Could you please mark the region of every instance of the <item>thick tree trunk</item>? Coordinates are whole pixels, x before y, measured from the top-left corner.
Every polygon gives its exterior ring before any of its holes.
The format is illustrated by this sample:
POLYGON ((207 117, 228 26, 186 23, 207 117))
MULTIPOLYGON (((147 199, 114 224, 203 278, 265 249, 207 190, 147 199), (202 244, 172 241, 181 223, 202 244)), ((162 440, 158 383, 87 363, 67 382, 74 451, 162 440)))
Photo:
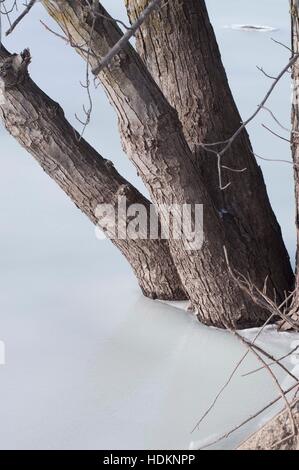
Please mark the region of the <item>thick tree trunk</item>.
MULTIPOLYGON (((299 437, 298 432, 294 435, 290 418, 289 412, 286 409, 276 416, 258 431, 254 434, 242 444, 239 446, 238 450, 299 450, 299 437)), ((297 399, 291 406, 296 426, 298 431, 299 426, 299 402, 297 399)))
MULTIPOLYGON (((150 16, 137 33, 137 49, 155 80, 172 106, 177 110, 186 139, 191 149, 197 167, 218 211, 222 211, 224 227, 228 238, 234 241, 234 249, 244 256, 243 272, 241 262, 238 269, 244 273, 249 272, 252 282, 261 288, 267 277, 268 295, 273 296, 274 291, 279 294, 279 299, 292 288, 293 276, 288 255, 283 242, 280 228, 270 205, 261 171, 256 162, 246 130, 238 137, 222 159, 223 166, 235 169, 247 169, 243 172, 232 172, 222 167, 223 184, 232 182, 226 190, 220 190, 216 155, 202 152, 202 143, 220 142, 231 137, 240 126, 241 119, 230 90, 213 29, 210 23, 204 0, 172 0, 150 16)), ((132 23, 137 20, 149 0, 126 0, 127 10, 132 23)), ((216 147, 209 147, 217 150, 223 148, 223 144, 216 147)))
MULTIPOLYGON (((230 248, 230 241, 226 238, 222 217, 215 208, 198 172, 195 167, 190 149, 184 137, 181 124, 175 111, 169 104, 132 47, 128 45, 98 76, 118 114, 120 131, 124 149, 137 168, 145 183, 160 214, 163 226, 168 220, 168 212, 163 205, 170 204, 200 203, 204 205, 204 220, 205 242, 201 250, 193 250, 186 246, 182 240, 170 239, 170 249, 184 287, 198 313, 200 320, 205 323, 221 327, 232 326, 247 327, 263 323, 269 314, 257 308, 236 285, 228 274, 222 246, 227 246, 232 266, 240 268, 240 259, 244 258, 242 253, 230 248)), ((43 4, 74 44, 91 44, 91 53, 87 55, 82 49, 76 49, 84 58, 88 57, 92 68, 96 68, 101 60, 120 38, 122 34, 115 22, 110 17, 102 6, 98 6, 96 19, 85 1, 79 0, 62 2, 43 0, 43 4)))
MULTIPOLYGON (((97 224, 96 207, 100 204, 112 204, 116 207, 119 195, 125 194, 129 204, 143 204, 149 210, 150 202, 116 171, 111 162, 104 159, 83 139, 79 138, 75 131, 65 118, 61 107, 44 93, 39 88, 29 77, 27 70, 29 56, 12 56, 2 47, 0 53, 0 115, 6 128, 34 157, 45 171, 89 218, 93 223, 97 224)), ((113 243, 120 249, 134 270, 143 293, 148 297, 172 300, 186 298, 178 274, 171 257, 167 241, 163 240, 131 240, 113 239, 113 243)))

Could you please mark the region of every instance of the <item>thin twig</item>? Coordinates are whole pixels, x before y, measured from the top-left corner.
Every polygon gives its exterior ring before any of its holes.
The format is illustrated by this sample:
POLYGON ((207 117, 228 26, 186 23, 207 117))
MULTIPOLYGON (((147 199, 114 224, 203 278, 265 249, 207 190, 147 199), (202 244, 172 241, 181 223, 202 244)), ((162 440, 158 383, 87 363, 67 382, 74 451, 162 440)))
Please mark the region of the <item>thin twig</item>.
MULTIPOLYGON (((282 399, 284 400, 289 416, 292 428, 293 435, 295 435, 296 429, 296 425, 293 413, 289 402, 284 391, 281 386, 277 378, 272 370, 269 366, 259 354, 256 350, 256 346, 251 345, 251 344, 236 331, 230 330, 244 345, 248 348, 263 365, 265 367, 272 378, 275 384, 278 389, 282 399)), ((295 378, 296 382, 298 384, 297 378, 295 378)))
POLYGON ((245 121, 242 124, 233 135, 232 135, 227 144, 222 150, 223 151, 219 152, 220 156, 224 155, 228 149, 229 149, 233 142, 236 138, 258 114, 264 107, 266 103, 270 97, 273 91, 281 79, 290 68, 298 60, 299 54, 295 54, 289 61, 285 67, 281 71, 278 75, 261 102, 258 106, 255 112, 245 121))
POLYGON ((273 135, 277 137, 282 140, 287 141, 285 142, 291 143, 290 139, 288 139, 280 135, 274 131, 264 124, 262 124, 262 127, 268 131, 273 135))
MULTIPOLYGON (((254 343, 253 347, 262 354, 270 360, 274 362, 271 363, 274 364, 275 364, 278 366, 292 378, 296 382, 298 382, 299 378, 294 375, 288 368, 279 362, 279 360, 275 359, 273 355, 269 354, 267 351, 260 347, 255 344, 254 343)), ((270 364, 266 364, 269 366, 272 364, 270 364)), ((248 341, 246 340, 245 340, 246 342, 248 341)))
MULTIPOLYGON (((213 401, 206 411, 198 421, 194 427, 191 432, 193 433, 199 426, 208 415, 214 407, 218 400, 230 383, 234 376, 237 371, 247 356, 250 351, 246 351, 234 368, 227 380, 221 388, 215 397, 213 401)), ((255 336, 252 342, 252 346, 254 344, 265 328, 272 320, 275 314, 271 314, 269 317, 255 336)), ((289 300, 292 294, 283 301, 278 308, 282 308, 289 300)))
POLYGON ((6 36, 7 36, 13 32, 13 31, 22 20, 30 11, 36 2, 38 0, 30 0, 28 4, 21 14, 18 17, 12 24, 8 30, 6 32, 6 36))
MULTIPOLYGON (((262 408, 246 419, 233 428, 229 431, 221 435, 214 440, 200 448, 199 450, 202 450, 211 446, 219 442, 224 439, 225 439, 251 421, 259 416, 265 411, 275 404, 280 400, 281 400, 281 396, 278 396, 262 408)), ((295 389, 298 388, 298 383, 285 390, 284 392, 285 396, 291 392, 295 389)))
MULTIPOLYGON (((293 354, 298 350, 299 346, 299 345, 298 345, 294 348, 288 353, 282 356, 269 364, 269 366, 271 366, 277 364, 277 362, 279 362, 287 358, 293 354)), ((242 375, 244 377, 248 376, 252 374, 260 371, 264 369, 264 367, 260 367, 256 369, 248 372, 242 375)))
MULTIPOLYGON (((222 158, 224 155, 230 148, 236 139, 241 133, 248 125, 252 121, 253 121, 258 114, 262 109, 265 109, 265 105, 271 96, 273 91, 281 79, 297 61, 299 55, 298 53, 293 55, 293 56, 286 65, 276 77, 269 77, 273 78, 273 82, 271 86, 254 113, 245 121, 241 125, 230 138, 222 142, 208 143, 207 144, 203 143, 201 145, 206 151, 211 153, 215 155, 217 159, 218 177, 220 190, 224 190, 230 186, 231 181, 224 185, 222 181, 222 171, 223 167, 222 162, 222 158), (225 144, 221 151, 217 151, 210 148, 211 147, 216 146, 221 143, 225 144)), ((265 72, 262 70, 263 74, 265 72)))
POLYGON ((86 46, 86 44, 82 45, 76 44, 75 45, 71 39, 71 38, 64 36, 61 34, 53 30, 45 23, 41 20, 40 19, 40 23, 44 26, 45 29, 57 37, 61 39, 67 44, 71 46, 72 48, 80 50, 82 52, 87 55, 88 53, 89 55, 97 58, 97 57, 91 50, 89 51, 83 46, 86 46))
POLYGON ((132 24, 131 29, 126 32, 116 44, 115 44, 101 61, 92 71, 94 75, 98 75, 112 60, 128 43, 132 37, 133 37, 140 27, 153 11, 158 8, 162 0, 152 0, 144 10, 136 21, 136 22, 132 24))

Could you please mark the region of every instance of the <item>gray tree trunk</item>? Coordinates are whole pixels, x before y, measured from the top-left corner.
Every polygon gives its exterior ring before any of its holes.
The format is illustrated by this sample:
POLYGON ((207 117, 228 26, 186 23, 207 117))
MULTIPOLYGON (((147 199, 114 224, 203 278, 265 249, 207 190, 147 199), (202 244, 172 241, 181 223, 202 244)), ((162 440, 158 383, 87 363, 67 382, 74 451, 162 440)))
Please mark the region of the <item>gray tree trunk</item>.
MULTIPOLYGON (((2 47, 0 51, 0 116, 6 128, 34 157, 45 171, 89 218, 94 224, 98 223, 95 212, 97 205, 102 203, 117 205, 119 196, 125 194, 129 204, 143 204, 148 210, 150 202, 116 171, 111 162, 106 160, 100 155, 83 139, 79 140, 79 136, 65 118, 63 111, 59 105, 48 97, 30 78, 27 72, 29 56, 12 56, 2 47)), ((143 293, 148 297, 171 300, 187 298, 172 260, 167 241, 163 240, 128 240, 116 239, 112 242, 119 248, 133 268, 143 293)))
MULTIPOLYGON (((118 114, 120 131, 125 151, 137 168, 151 195, 152 199, 160 213, 162 225, 165 225, 168 215, 161 206, 165 204, 204 203, 204 218, 205 242, 201 250, 186 250, 182 240, 170 239, 170 250, 184 287, 201 320, 207 324, 222 327, 230 326, 247 327, 263 323, 269 314, 256 307, 236 285, 228 274, 223 252, 223 245, 227 247, 231 264, 243 272, 246 266, 244 250, 237 252, 226 234, 222 215, 217 211, 199 172, 195 166, 191 151, 185 139, 177 113, 169 104, 134 50, 131 46, 127 46, 98 76, 118 114)), ((96 22, 84 0, 62 2, 43 0, 43 4, 74 44, 91 44, 91 54, 87 55, 81 50, 77 50, 86 60, 87 56, 93 69, 97 68, 99 62, 123 35, 115 22, 100 15, 110 16, 99 4, 96 22)), ((289 279, 285 281, 284 288, 289 288, 290 274, 289 279)))
MULTIPOLYGON (((252 152, 250 141, 245 129, 221 160, 224 166, 235 169, 247 169, 242 173, 222 169, 223 184, 232 182, 226 190, 220 190, 216 155, 203 152, 202 143, 220 142, 231 137, 241 125, 241 118, 231 93, 213 29, 210 23, 204 0, 173 0, 151 15, 138 31, 136 46, 148 69, 170 103, 178 113, 186 139, 192 151, 193 158, 216 208, 223 213, 223 223, 226 234, 240 257, 238 269, 244 274, 248 272, 253 283, 261 289, 267 277, 268 296, 272 297, 275 290, 279 302, 292 285, 293 275, 279 225, 270 205, 261 171, 252 152)), ((136 21, 148 1, 140 0, 126 0, 126 6, 131 22, 136 21)), ((224 144, 210 148, 221 150, 224 144)))

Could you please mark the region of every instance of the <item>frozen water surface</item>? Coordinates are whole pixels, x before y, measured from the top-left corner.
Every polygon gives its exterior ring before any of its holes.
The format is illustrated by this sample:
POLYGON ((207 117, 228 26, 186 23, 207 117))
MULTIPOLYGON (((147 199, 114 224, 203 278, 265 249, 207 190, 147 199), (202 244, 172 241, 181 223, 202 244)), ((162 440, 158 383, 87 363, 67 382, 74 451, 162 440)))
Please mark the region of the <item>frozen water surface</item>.
MULTIPOLYGON (((0 246, 0 338, 6 345, 6 366, 0 366, 0 443, 1 449, 152 448, 184 448, 225 431, 260 408, 278 394, 269 376, 264 372, 243 376, 260 365, 250 355, 209 417, 197 431, 190 434, 197 420, 210 404, 245 350, 243 346, 228 333, 199 325, 193 316, 173 306, 147 300, 141 296, 129 267, 109 241, 97 241, 91 225, 28 155, 1 129, 0 213, 1 217, 0 246)), ((278 30, 272 33, 275 39, 287 43, 289 39, 288 3, 283 0, 246 1, 242 0, 208 0, 208 5, 232 88, 244 119, 249 116, 271 83, 254 66, 260 65, 271 74, 278 72, 288 61, 288 51, 271 41, 271 34, 256 34, 222 28, 226 24, 269 25, 278 30)), ((29 45, 33 53, 32 76, 50 95, 64 106, 68 118, 76 125, 74 114, 79 111, 86 97, 78 82, 85 74, 81 60, 58 39, 45 31, 37 20, 44 17, 41 7, 37 7, 5 45, 15 52, 29 45)), ((98 89, 95 95, 95 113, 85 136, 103 155, 114 160, 118 169, 144 190, 133 169, 121 152, 114 113, 102 92, 98 89)), ((290 255, 294 259, 295 241, 292 176, 291 165, 261 161, 271 200, 281 224, 290 255)), ((269 116, 263 113, 249 129, 257 153, 269 158, 290 159, 288 144, 273 137, 260 127, 261 122, 270 125, 269 116)), ((271 99, 271 108, 285 125, 289 125, 290 101, 290 84, 287 76, 271 99)), ((270 329, 263 340, 272 353, 283 356, 294 339, 285 334, 280 341, 270 329)), ((216 447, 232 448, 254 429, 257 423, 252 424, 216 447)), ((115 16, 123 15, 122 1, 106 2, 115 16)), ((287 379, 278 371, 281 382, 287 379)))

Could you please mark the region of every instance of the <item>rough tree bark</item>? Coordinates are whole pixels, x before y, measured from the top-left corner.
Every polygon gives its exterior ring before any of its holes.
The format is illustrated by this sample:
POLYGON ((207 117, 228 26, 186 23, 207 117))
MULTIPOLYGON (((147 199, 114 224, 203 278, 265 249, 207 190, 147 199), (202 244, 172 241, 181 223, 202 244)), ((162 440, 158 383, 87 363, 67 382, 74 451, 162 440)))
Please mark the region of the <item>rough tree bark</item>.
MULTIPOLYGON (((223 250, 224 245, 228 248, 231 264, 246 273, 247 263, 243 252, 237 252, 230 246, 231 242, 226 236, 221 215, 214 206, 213 202, 194 163, 190 149, 184 137, 181 124, 175 111, 169 104, 132 47, 128 44, 98 76, 118 114, 120 132, 124 149, 137 168, 152 197, 161 217, 162 226, 168 219, 168 214, 161 205, 166 204, 200 203, 204 205, 204 225, 206 240, 201 250, 187 250, 182 240, 170 239, 170 249, 184 287, 202 322, 221 327, 246 327, 260 324, 264 322, 268 314, 255 306, 228 275, 223 250)), ((97 10, 92 12, 84 0, 59 2, 44 0, 43 3, 52 17, 56 20, 73 44, 90 44, 91 53, 87 55, 82 49, 76 49, 84 58, 88 58, 93 69, 97 68, 99 62, 121 37, 122 33, 116 24, 101 5, 96 6, 97 10)), ((284 288, 289 287, 286 282, 284 288)))
MULTIPOLYGON (((222 211, 224 227, 228 238, 234 241, 234 248, 240 253, 244 253, 244 261, 253 283, 261 289, 267 277, 268 295, 272 297, 274 290, 281 295, 292 287, 293 277, 288 255, 282 238, 281 231, 271 207, 261 171, 255 160, 248 135, 246 130, 237 138, 221 160, 224 166, 235 169, 247 169, 243 172, 232 172, 222 167, 223 184, 232 182, 226 190, 220 190, 216 154, 202 152, 202 143, 211 143, 220 142, 230 138, 240 126, 241 118, 233 98, 222 62, 215 35, 209 19, 204 0, 172 0, 151 15, 138 31, 136 46, 148 69, 170 103, 177 110, 186 139, 191 149, 197 167, 218 211, 222 211)), ((134 23, 150 0, 125 0, 129 18, 134 23)), ((224 144, 211 148, 220 150, 224 144)))
MULTIPOLYGON (((240 125, 241 119, 231 94, 213 30, 203 0, 174 0, 167 3, 143 25, 137 36, 138 55, 130 45, 124 48, 105 69, 97 74, 118 114, 120 131, 124 148, 145 182, 160 213, 162 224, 169 220, 162 204, 203 203, 205 208, 205 242, 202 250, 188 250, 183 242, 172 238, 169 243, 159 240, 113 240, 132 266, 146 296, 164 299, 184 298, 186 290, 202 322, 222 327, 247 327, 262 324, 269 314, 259 309, 237 286, 228 273, 223 254, 223 246, 228 249, 231 266, 250 277, 261 288, 267 278, 268 294, 280 300, 292 287, 293 277, 280 229, 270 205, 262 175, 253 155, 247 131, 243 131, 224 156, 223 176, 232 184, 225 190, 220 190, 217 158, 206 150, 203 144, 227 140, 240 125), (247 169, 240 173, 230 169, 247 169)), ((94 223, 98 223, 94 209, 101 203, 117 204, 118 196, 125 195, 129 203, 141 204, 149 210, 149 202, 137 190, 118 174, 111 163, 100 156, 84 139, 80 140, 64 116, 62 109, 39 89, 29 77, 27 70, 30 59, 29 51, 12 57, 3 47, 0 51, 0 115, 7 129, 36 159, 42 167, 94 223)), ((42 0, 44 6, 74 44, 91 45, 88 55, 81 47, 76 49, 94 69, 121 37, 121 31, 102 6, 81 0, 42 0)), ((288 412, 284 410, 242 445, 239 449, 298 449, 298 433, 292 437, 288 412)), ((298 246, 299 242, 299 139, 299 99, 298 94, 299 68, 298 61, 293 70, 294 86, 292 148, 295 168, 298 246)), ((291 0, 294 52, 299 53, 299 23, 298 0, 291 0)), ((148 0, 125 0, 131 21, 135 20, 148 4, 148 0)), ((292 406, 298 428, 298 400, 292 406)), ((299 277, 299 257, 297 253, 297 290, 299 277)))
MULTIPOLYGON (((101 156, 83 139, 79 139, 78 135, 65 118, 62 108, 44 93, 40 89, 29 77, 27 69, 30 59, 29 52, 25 52, 22 56, 12 56, 1 46, 0 53, 0 115, 6 128, 34 157, 45 171, 89 218, 94 224, 98 223, 95 212, 97 205, 105 203, 117 205, 119 196, 126 195, 129 204, 143 204, 149 210, 150 202, 116 171, 112 163, 101 156)), ((119 248, 133 268, 143 293, 148 297, 171 300, 176 299, 185 299, 186 295, 171 257, 167 241, 163 240, 131 240, 113 239, 113 243, 119 248)))

